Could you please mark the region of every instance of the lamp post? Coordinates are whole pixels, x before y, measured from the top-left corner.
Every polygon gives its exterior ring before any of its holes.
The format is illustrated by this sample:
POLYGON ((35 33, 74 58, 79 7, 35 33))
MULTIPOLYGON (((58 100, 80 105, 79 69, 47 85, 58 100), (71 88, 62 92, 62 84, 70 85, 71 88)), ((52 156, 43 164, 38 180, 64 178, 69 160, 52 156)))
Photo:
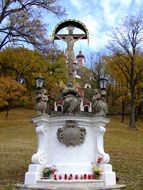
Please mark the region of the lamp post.
POLYGON ((47 106, 48 98, 46 89, 43 89, 44 79, 44 78, 40 76, 36 78, 35 77, 36 82, 36 86, 38 90, 37 89, 36 104, 35 108, 36 106, 37 115, 41 115, 46 114, 47 106))
POLYGON ((23 76, 19 75, 17 78, 17 82, 21 84, 23 84, 25 82, 25 78, 23 76))
POLYGON ((104 99, 106 95, 106 88, 108 80, 108 78, 104 76, 100 77, 99 82, 101 91, 101 95, 104 99))
POLYGON ((35 78, 36 82, 36 85, 37 89, 42 89, 44 82, 45 79, 43 77, 39 76, 35 78))

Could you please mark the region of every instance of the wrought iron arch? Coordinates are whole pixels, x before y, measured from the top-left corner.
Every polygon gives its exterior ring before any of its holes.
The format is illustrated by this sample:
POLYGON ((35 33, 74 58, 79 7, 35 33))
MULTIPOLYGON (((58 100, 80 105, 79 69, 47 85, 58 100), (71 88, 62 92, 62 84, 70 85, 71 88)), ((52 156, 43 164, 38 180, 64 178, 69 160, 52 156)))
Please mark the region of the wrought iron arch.
MULTIPOLYGON (((61 30, 66 27, 71 26, 75 27, 81 30, 85 33, 85 37, 84 35, 83 39, 88 39, 89 41, 89 33, 87 28, 81 21, 73 19, 69 19, 67 20, 61 21, 61 22, 57 24, 54 30, 52 35, 53 39, 54 41, 54 39, 58 40, 60 38, 56 37, 56 34, 61 30)), ((76 38, 76 36, 75 33, 74 36, 75 39, 78 38, 78 33, 76 38)))

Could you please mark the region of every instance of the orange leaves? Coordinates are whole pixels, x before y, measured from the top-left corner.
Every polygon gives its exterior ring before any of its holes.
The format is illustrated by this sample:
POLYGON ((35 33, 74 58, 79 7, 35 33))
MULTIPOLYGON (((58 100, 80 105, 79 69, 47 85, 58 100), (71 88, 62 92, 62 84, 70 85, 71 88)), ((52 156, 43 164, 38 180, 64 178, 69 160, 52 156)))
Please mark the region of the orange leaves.
POLYGON ((9 77, 2 77, 4 76, 0 77, 0 107, 7 106, 16 101, 22 99, 20 98, 24 98, 23 95, 26 90, 26 88, 9 77))

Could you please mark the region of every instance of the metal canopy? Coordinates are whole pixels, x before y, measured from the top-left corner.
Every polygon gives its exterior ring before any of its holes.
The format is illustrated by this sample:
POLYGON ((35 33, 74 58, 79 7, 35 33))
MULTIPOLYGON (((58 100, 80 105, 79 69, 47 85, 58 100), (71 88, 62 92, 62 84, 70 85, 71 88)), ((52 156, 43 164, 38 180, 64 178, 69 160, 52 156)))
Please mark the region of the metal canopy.
MULTIPOLYGON (((89 39, 89 35, 88 30, 85 25, 81 22, 77 20, 67 19, 69 20, 65 20, 56 25, 56 26, 53 32, 53 39, 59 40, 58 36, 57 38, 56 35, 60 30, 61 30, 66 27, 72 26, 76 28, 81 29, 86 35, 81 39, 89 39)), ((79 34, 74 34, 74 38, 77 39, 79 39, 77 38, 81 35, 79 34)), ((65 37, 66 35, 59 34, 63 36, 61 37, 65 37)))

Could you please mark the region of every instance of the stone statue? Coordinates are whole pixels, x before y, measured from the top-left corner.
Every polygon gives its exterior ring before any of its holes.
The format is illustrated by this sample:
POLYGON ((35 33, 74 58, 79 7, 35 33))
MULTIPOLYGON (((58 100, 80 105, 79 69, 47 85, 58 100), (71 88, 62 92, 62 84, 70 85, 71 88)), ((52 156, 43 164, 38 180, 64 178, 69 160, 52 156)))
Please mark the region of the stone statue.
POLYGON ((70 115, 79 114, 80 110, 81 97, 80 96, 74 88, 72 83, 70 82, 68 82, 67 85, 68 86, 64 89, 63 94, 64 105, 63 108, 63 113, 66 115, 70 115))
POLYGON ((58 35, 55 36, 57 37, 61 40, 67 43, 67 47, 65 51, 65 53, 70 63, 69 64, 74 61, 75 58, 74 53, 74 43, 79 40, 83 38, 85 35, 85 34, 78 38, 79 39, 74 39, 73 35, 70 35, 70 34, 66 36, 65 39, 61 37, 58 35))
POLYGON ((42 90, 38 92, 38 94, 36 98, 36 107, 37 115, 39 115, 46 114, 47 106, 48 99, 47 92, 45 89, 42 89, 42 90))
POLYGON ((83 37, 87 35, 84 34, 82 35, 77 39, 76 40, 73 34, 74 27, 70 26, 68 28, 69 31, 68 36, 67 34, 64 38, 59 35, 54 35, 58 38, 63 41, 67 43, 67 47, 65 51, 66 57, 67 57, 68 65, 68 71, 69 79, 72 80, 73 74, 73 63, 75 58, 74 53, 74 43, 79 40, 83 38, 85 38, 83 37))
POLYGON ((108 106, 106 102, 105 98, 102 98, 100 93, 99 93, 97 89, 95 89, 95 95, 93 96, 92 103, 93 111, 96 115, 97 116, 101 116, 106 117, 106 115, 108 112, 108 106))

